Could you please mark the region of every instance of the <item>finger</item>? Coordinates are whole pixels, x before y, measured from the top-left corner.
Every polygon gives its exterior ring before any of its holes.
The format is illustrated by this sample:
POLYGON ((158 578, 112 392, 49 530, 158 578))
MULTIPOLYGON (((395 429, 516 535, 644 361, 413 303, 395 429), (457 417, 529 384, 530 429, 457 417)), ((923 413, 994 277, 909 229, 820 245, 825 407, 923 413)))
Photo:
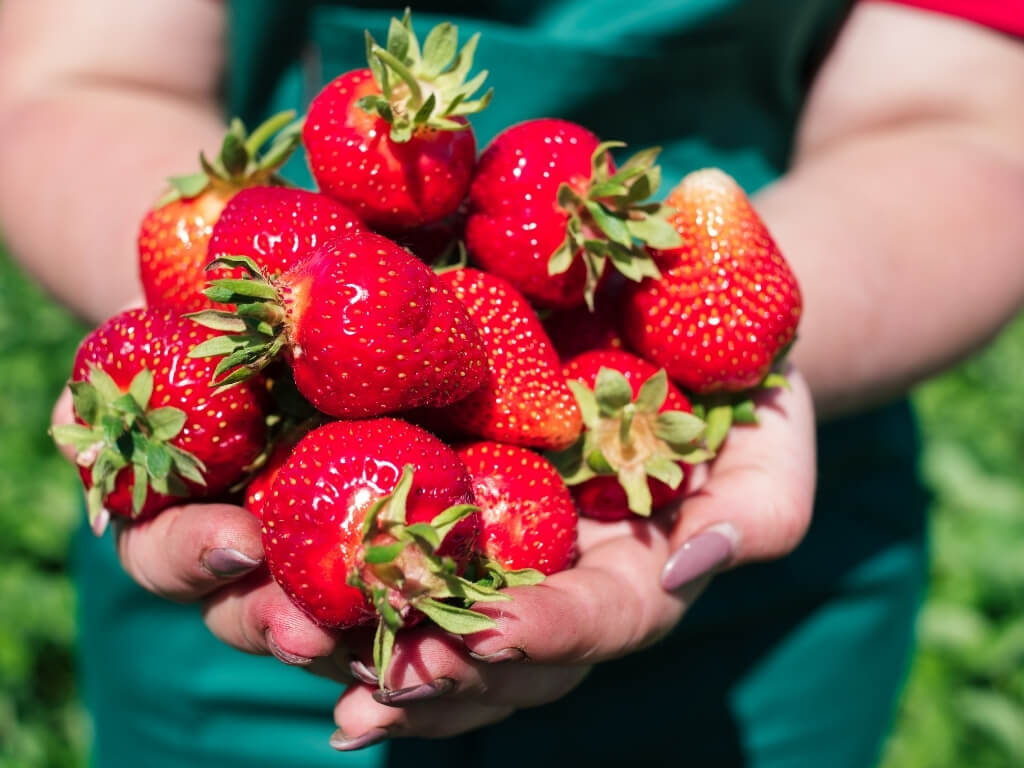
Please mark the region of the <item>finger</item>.
POLYGON ((180 602, 190 602, 260 567, 264 560, 260 535, 260 523, 252 514, 240 507, 223 504, 187 504, 166 509, 153 518, 137 523, 126 524, 118 529, 117 548, 123 566, 132 578, 148 590, 164 598, 180 602))
POLYGON ((479 657, 498 659, 518 651, 534 662, 545 664, 588 664, 629 654, 654 642, 670 630, 707 584, 699 581, 686 590, 670 594, 659 587, 659 576, 668 553, 668 540, 659 527, 644 520, 627 524, 633 535, 602 540, 583 554, 576 568, 551 575, 541 585, 506 590, 513 598, 510 602, 478 604, 473 608, 492 617, 497 627, 465 637, 466 646, 479 657))
POLYGON ((357 684, 347 689, 335 707, 335 719, 338 729, 330 739, 331 746, 340 751, 350 751, 366 747, 390 737, 444 738, 500 721, 515 711, 510 707, 493 707, 465 701, 435 701, 413 704, 401 709, 382 705, 374 700, 371 686, 357 684))
POLYGON ((789 374, 790 390, 776 389, 762 398, 757 411, 760 424, 733 429, 701 488, 681 503, 670 539, 673 550, 661 577, 665 589, 676 589, 698 577, 747 562, 774 559, 789 553, 802 540, 810 521, 813 504, 815 473, 814 414, 806 384, 797 372, 789 374))
MULTIPOLYGON (((51 415, 51 423, 53 426, 70 424, 74 422, 74 413, 73 402, 70 389, 65 386, 54 405, 51 415)), ((75 463, 76 457, 76 452, 73 446, 66 444, 57 443, 57 447, 61 454, 71 463, 75 463)))
MULTIPOLYGON (((373 696, 378 703, 394 706, 406 706, 428 700, 470 700, 485 706, 509 706, 517 708, 539 705, 559 698, 580 683, 590 669, 582 665, 551 666, 532 663, 493 663, 472 659, 462 641, 435 627, 425 626, 399 632, 383 686, 374 690, 373 696)), ((520 652, 501 659, 509 662, 522 661, 525 657, 520 652)))
POLYGON ((292 603, 280 587, 265 570, 260 570, 234 584, 219 589, 205 599, 202 604, 203 618, 212 633, 223 642, 245 652, 264 655, 271 654, 289 665, 306 667, 320 675, 348 682, 351 678, 348 669, 348 659, 335 634, 317 625, 292 603))

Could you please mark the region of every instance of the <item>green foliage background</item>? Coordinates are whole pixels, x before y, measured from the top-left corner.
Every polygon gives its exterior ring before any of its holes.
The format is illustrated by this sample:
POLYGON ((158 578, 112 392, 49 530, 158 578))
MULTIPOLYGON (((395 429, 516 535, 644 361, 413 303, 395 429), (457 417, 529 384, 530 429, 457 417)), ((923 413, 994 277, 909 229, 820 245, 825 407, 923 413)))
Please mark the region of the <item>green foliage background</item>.
MULTIPOLYGON (((980 355, 916 391, 915 398, 926 436, 925 475, 934 492, 932 590, 920 623, 920 646, 883 763, 884 768, 1007 768, 1024 765, 1024 473, 1024 387, 1024 316, 980 355)), ((83 328, 44 296, 0 252, 0 531, 0 760, 0 768, 72 768, 84 764, 89 722, 76 701, 73 680, 74 594, 64 570, 71 533, 78 523, 77 480, 73 469, 59 458, 45 433, 51 405, 65 377, 83 328)))

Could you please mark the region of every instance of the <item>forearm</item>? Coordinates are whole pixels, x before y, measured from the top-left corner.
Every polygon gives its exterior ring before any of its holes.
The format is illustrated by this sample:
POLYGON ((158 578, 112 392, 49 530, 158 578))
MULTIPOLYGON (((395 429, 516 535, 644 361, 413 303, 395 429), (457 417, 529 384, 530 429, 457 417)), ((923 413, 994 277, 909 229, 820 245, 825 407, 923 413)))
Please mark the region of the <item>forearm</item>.
POLYGON ((957 360, 989 339, 1024 301, 1024 161, 982 143, 958 125, 927 124, 889 130, 847 142, 800 164, 755 201, 798 275, 805 297, 805 311, 793 357, 810 382, 819 414, 826 418, 889 398, 957 360))
POLYGON ((216 148, 223 123, 213 106, 187 102, 159 92, 136 91, 119 85, 90 84, 53 90, 9 106, 0 123, 0 228, 14 256, 58 299, 89 320, 100 321, 140 293, 137 274, 136 236, 143 214, 161 194, 165 177, 196 168, 199 147, 216 148), (54 126, 65 126, 55 137, 54 126))

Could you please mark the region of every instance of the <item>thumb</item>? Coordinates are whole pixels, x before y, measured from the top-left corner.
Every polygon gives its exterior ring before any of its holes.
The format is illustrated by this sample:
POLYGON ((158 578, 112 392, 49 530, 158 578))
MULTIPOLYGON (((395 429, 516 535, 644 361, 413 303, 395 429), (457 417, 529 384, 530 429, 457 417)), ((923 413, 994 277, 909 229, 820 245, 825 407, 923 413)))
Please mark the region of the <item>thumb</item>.
POLYGON ((703 576, 749 562, 774 559, 792 552, 807 531, 813 506, 816 465, 813 405, 805 382, 795 369, 786 373, 791 389, 773 389, 757 396, 758 425, 734 427, 717 458, 709 468, 706 483, 681 503, 670 538, 671 553, 662 572, 662 587, 672 592, 703 576))

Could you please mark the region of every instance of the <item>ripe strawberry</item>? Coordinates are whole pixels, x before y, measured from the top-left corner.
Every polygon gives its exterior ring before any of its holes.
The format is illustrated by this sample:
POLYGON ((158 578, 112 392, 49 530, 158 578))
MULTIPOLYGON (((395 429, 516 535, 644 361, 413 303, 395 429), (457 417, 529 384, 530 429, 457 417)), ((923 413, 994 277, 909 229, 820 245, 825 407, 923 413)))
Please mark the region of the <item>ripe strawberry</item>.
POLYGON ((226 356, 217 367, 218 385, 242 380, 271 362, 283 349, 300 393, 323 413, 344 418, 361 418, 425 405, 442 406, 453 403, 478 388, 486 373, 486 357, 480 337, 464 306, 429 268, 384 236, 362 231, 330 242, 275 279, 266 282, 253 262, 247 258, 218 260, 217 265, 245 267, 251 279, 216 281, 206 294, 216 301, 237 305, 237 313, 210 311, 194 316, 201 323, 232 332, 193 350, 193 356, 226 356))
POLYGON ((470 187, 466 243, 473 260, 487 270, 504 277, 539 307, 568 308, 585 303, 592 306, 594 292, 608 262, 633 281, 659 274, 642 243, 666 247, 679 241, 664 219, 666 213, 659 204, 640 203, 657 190, 661 171, 653 165, 658 149, 637 153, 616 173, 608 150, 622 143, 601 141, 581 126, 559 119, 536 119, 507 128, 495 138, 481 156, 470 187))
POLYGON ((629 353, 617 350, 600 350, 585 353, 566 363, 565 373, 580 404, 586 428, 580 440, 567 451, 552 457, 568 483, 583 515, 602 520, 620 520, 635 514, 648 517, 653 509, 663 505, 682 495, 686 464, 711 458, 698 442, 705 430, 704 422, 692 414, 691 406, 683 394, 669 382, 664 371, 629 353))
POLYGON ((421 413, 426 423, 440 431, 451 432, 536 448, 559 449, 570 445, 578 436, 582 425, 580 412, 562 373, 560 363, 538 318, 523 296, 502 278, 473 269, 455 269, 439 274, 440 279, 465 306, 474 325, 479 331, 487 359, 487 374, 481 386, 456 404, 438 411, 421 413))
MULTIPOLYGON (((320 245, 339 236, 363 230, 363 225, 350 209, 322 194, 299 189, 272 186, 247 188, 234 195, 224 208, 212 230, 208 250, 212 259, 225 255, 250 257, 267 276, 277 276, 306 257, 320 245)), ((216 270, 205 273, 206 280, 241 275, 235 270, 216 270)))
POLYGON ((546 575, 570 568, 575 555, 577 512, 572 497, 556 469, 543 457, 527 449, 493 442, 478 442, 459 448, 458 453, 471 475, 476 502, 481 511, 482 527, 479 548, 502 568, 515 570, 535 569, 546 575))
POLYGON ((669 196, 667 203, 678 211, 670 220, 684 240, 681 247, 653 252, 663 277, 627 287, 625 331, 633 349, 666 369, 670 377, 692 392, 738 391, 759 385, 778 357, 794 340, 802 306, 798 282, 768 231, 738 184, 719 169, 706 169, 689 174, 669 196))
POLYGON ((311 431, 296 446, 273 483, 263 511, 263 544, 270 571, 292 601, 315 621, 327 627, 348 628, 379 620, 375 659, 379 671, 386 668, 394 633, 422 614, 453 633, 467 633, 494 626, 489 618, 440 601, 452 597, 475 600, 506 599, 494 590, 476 586, 459 577, 473 553, 480 528, 480 514, 474 505, 470 475, 454 451, 428 432, 396 418, 332 422, 311 431))
POLYGON ((350 71, 331 81, 311 102, 303 133, 310 169, 321 191, 351 207, 369 226, 392 233, 410 229, 452 215, 466 194, 476 155, 476 140, 464 116, 480 111, 490 101, 490 92, 477 101, 466 100, 482 85, 486 71, 466 83, 478 37, 474 35, 456 56, 458 30, 447 22, 431 30, 421 50, 407 11, 402 21, 392 20, 385 49, 367 37, 369 68, 350 71))
POLYGON ((621 349, 625 347, 621 329, 621 307, 624 278, 617 274, 608 274, 600 283, 596 293, 593 311, 584 305, 566 309, 552 311, 543 318, 542 322, 561 360, 565 362, 585 352, 600 349, 621 349))
POLYGON ((264 506, 271 487, 281 468, 290 456, 295 446, 308 431, 318 422, 314 419, 286 431, 277 439, 264 463, 248 482, 245 491, 243 506, 258 519, 262 519, 264 506))
POLYGON ((258 456, 265 444, 265 389, 260 376, 231 391, 214 393, 202 384, 214 373, 211 361, 193 359, 186 354, 192 346, 214 336, 211 332, 167 309, 134 309, 115 316, 88 335, 77 350, 71 381, 77 424, 53 427, 54 438, 79 450, 78 463, 87 494, 90 521, 94 523, 104 508, 114 515, 136 518, 147 517, 184 498, 211 497, 226 490, 242 476, 246 467, 258 456))
POLYGON ((275 171, 283 164, 298 145, 299 137, 297 123, 284 127, 294 119, 294 112, 285 112, 272 117, 249 135, 240 121, 235 120, 226 134, 219 157, 212 163, 200 154, 203 171, 170 179, 171 190, 144 216, 138 237, 139 270, 147 305, 172 308, 181 313, 197 311, 212 305, 202 293, 207 279, 204 269, 208 261, 208 246, 214 224, 232 196, 243 187, 269 184, 275 171), (264 156, 258 156, 259 149, 277 132, 276 138, 264 156))

